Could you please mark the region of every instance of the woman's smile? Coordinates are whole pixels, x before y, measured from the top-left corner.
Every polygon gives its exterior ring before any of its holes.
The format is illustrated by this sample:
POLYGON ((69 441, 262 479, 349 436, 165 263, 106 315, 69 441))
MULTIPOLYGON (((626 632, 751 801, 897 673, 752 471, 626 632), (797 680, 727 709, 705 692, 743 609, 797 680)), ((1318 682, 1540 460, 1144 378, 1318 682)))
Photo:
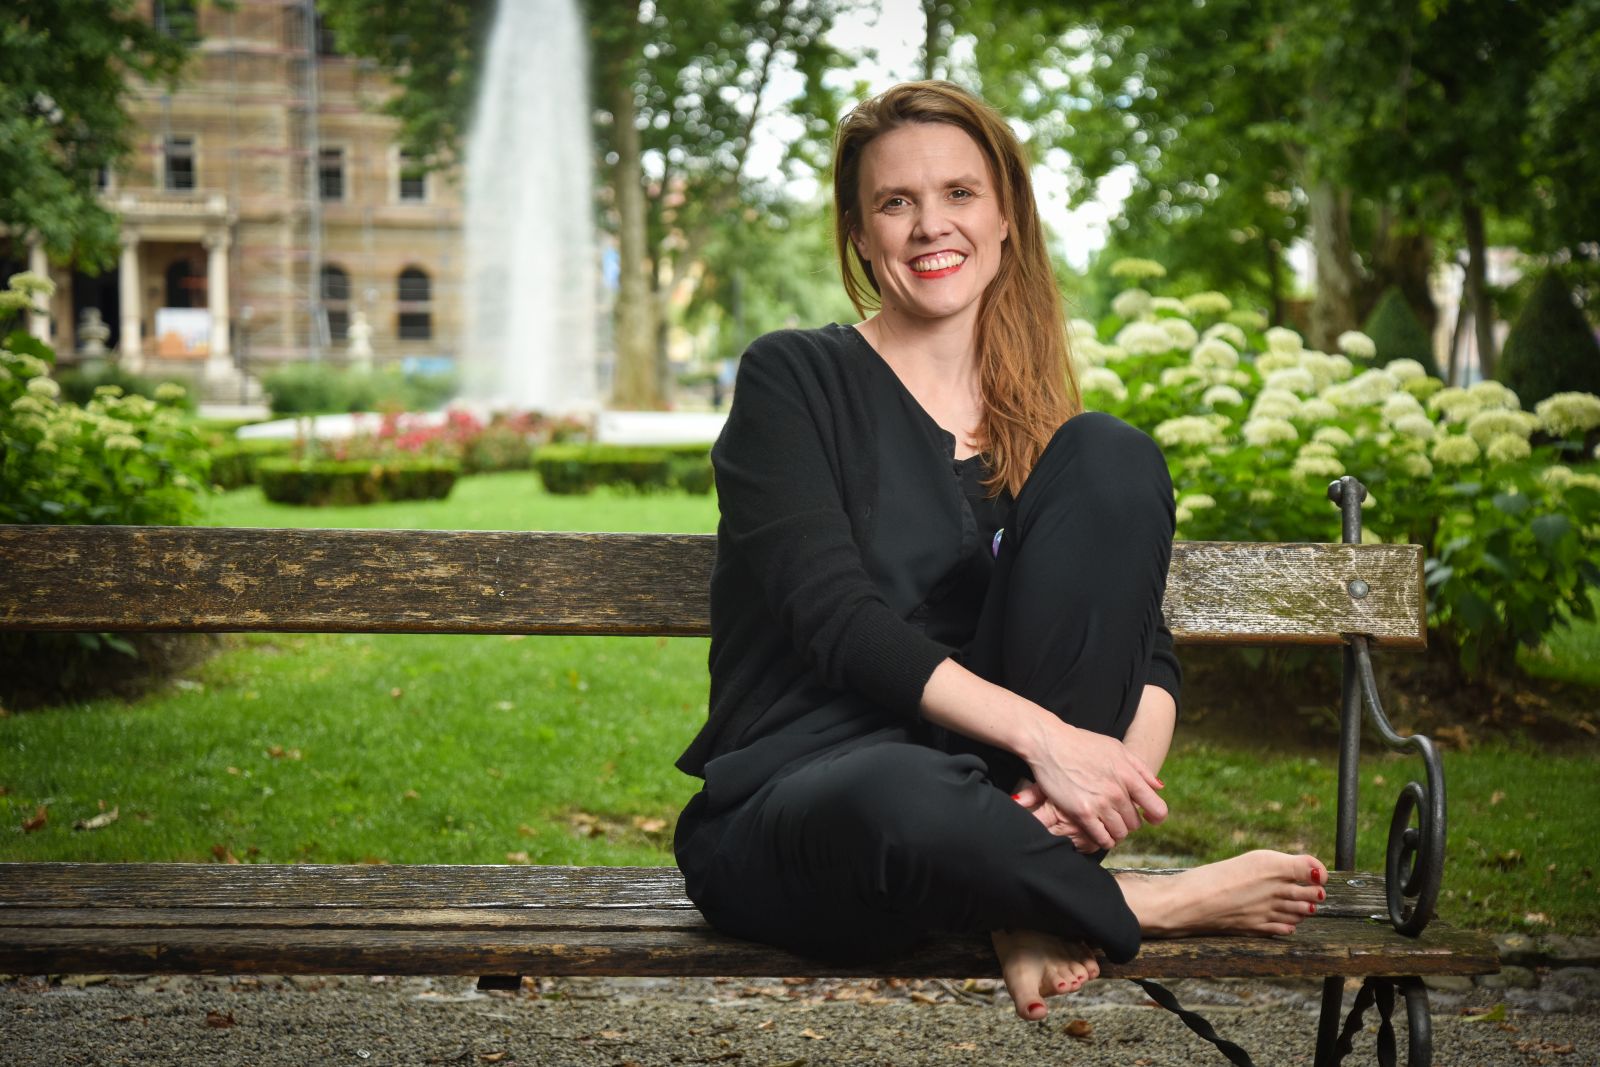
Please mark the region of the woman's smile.
POLYGON ((952 251, 944 251, 916 258, 909 265, 912 272, 921 278, 930 279, 945 277, 958 271, 964 263, 967 257, 964 253, 952 251))

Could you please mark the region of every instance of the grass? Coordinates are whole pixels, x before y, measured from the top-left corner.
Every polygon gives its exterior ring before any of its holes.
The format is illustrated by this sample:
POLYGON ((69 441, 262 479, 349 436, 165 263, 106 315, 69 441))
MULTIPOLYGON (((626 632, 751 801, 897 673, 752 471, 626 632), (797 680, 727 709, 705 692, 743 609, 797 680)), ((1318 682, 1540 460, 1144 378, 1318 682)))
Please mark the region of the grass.
MULTIPOLYGON (((1573 620, 1570 625, 1559 627, 1547 635, 1543 644, 1535 649, 1519 649, 1518 664, 1528 673, 1553 680, 1569 682, 1600 689, 1600 621, 1573 620)), ((1591 593, 1598 620, 1600 620, 1600 589, 1591 593)))
MULTIPOLYGON (((103 701, 0 720, 0 859, 316 861, 320 862, 669 863, 672 818, 698 785, 671 766, 706 714, 705 641, 680 639, 320 635, 252 635, 227 638, 227 650, 165 689, 134 703, 103 701), (72 823, 99 814, 102 804, 120 817, 102 830, 74 831, 72 823), (17 829, 44 805, 49 823, 32 834, 17 829)), ((1450 920, 1487 929, 1600 930, 1600 886, 1594 875, 1591 813, 1600 808, 1592 750, 1558 753, 1501 742, 1447 754, 1451 828, 1444 911, 1450 920)), ((1174 817, 1129 842, 1137 850, 1216 858, 1250 847, 1308 848, 1332 859, 1335 758, 1181 741, 1163 774, 1174 817)), ((252 489, 213 500, 206 520, 215 525, 705 531, 715 524, 715 500, 677 495, 561 498, 544 495, 531 473, 464 478, 449 501, 316 511, 268 504, 252 489)), ((1383 834, 1397 790, 1421 769, 1415 760, 1375 755, 1363 762, 1360 863, 1380 869, 1383 834)), ((1580 651, 1600 639, 1592 628, 1572 632, 1580 651)), ((1570 653, 1553 638, 1557 670, 1570 653)))

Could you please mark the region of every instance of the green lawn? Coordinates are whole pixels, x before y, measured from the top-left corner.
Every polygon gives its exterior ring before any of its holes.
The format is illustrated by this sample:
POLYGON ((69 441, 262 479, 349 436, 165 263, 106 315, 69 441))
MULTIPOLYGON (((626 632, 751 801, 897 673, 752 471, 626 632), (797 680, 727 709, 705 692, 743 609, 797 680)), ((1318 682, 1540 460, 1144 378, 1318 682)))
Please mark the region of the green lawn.
MULTIPOLYGON (((308 635, 228 637, 225 651, 164 690, 131 704, 111 700, 0 720, 0 859, 321 861, 619 863, 670 863, 671 820, 696 785, 671 766, 706 714, 705 641, 681 639, 308 635), (72 823, 99 814, 102 804, 120 817, 104 829, 76 831, 72 823), (19 830, 42 805, 50 818, 36 833, 19 830)), ((1496 930, 1523 927, 1600 931, 1600 887, 1594 872, 1591 813, 1600 807, 1593 752, 1553 753, 1499 743, 1447 754, 1451 828, 1445 914, 1454 921, 1496 930)), ((1215 858, 1249 847, 1309 848, 1331 859, 1336 753, 1319 758, 1182 742, 1163 773, 1174 818, 1129 842, 1134 849, 1215 858)), ((528 529, 711 530, 715 501, 678 495, 549 498, 529 473, 465 478, 450 501, 311 511, 266 504, 253 489, 214 500, 206 520, 213 524, 528 529)), ((1363 766, 1361 864, 1381 867, 1382 832, 1398 789, 1421 769, 1414 761, 1373 754, 1363 766)))

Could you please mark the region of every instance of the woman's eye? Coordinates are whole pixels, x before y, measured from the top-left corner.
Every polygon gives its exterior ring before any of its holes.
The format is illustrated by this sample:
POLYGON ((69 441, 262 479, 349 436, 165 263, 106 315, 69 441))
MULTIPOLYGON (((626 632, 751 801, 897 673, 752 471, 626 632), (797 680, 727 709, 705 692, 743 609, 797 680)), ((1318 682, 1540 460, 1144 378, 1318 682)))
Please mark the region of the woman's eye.
POLYGON ((902 197, 891 197, 882 204, 883 209, 891 209, 903 206, 906 202, 902 197))
POLYGON ((968 190, 959 188, 952 190, 950 195, 952 199, 969 199, 973 194, 968 190))

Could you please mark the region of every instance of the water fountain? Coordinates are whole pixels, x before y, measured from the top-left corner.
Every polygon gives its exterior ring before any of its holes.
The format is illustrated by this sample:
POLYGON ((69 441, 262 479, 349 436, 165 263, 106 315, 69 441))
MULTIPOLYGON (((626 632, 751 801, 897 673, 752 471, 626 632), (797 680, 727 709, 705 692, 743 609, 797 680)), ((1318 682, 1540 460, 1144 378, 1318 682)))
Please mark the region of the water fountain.
POLYGON ((574 0, 501 0, 495 19, 465 158, 465 324, 462 365, 463 400, 480 407, 561 413, 593 412, 598 405, 596 346, 596 294, 598 271, 593 221, 592 160, 586 62, 588 44, 574 0))

